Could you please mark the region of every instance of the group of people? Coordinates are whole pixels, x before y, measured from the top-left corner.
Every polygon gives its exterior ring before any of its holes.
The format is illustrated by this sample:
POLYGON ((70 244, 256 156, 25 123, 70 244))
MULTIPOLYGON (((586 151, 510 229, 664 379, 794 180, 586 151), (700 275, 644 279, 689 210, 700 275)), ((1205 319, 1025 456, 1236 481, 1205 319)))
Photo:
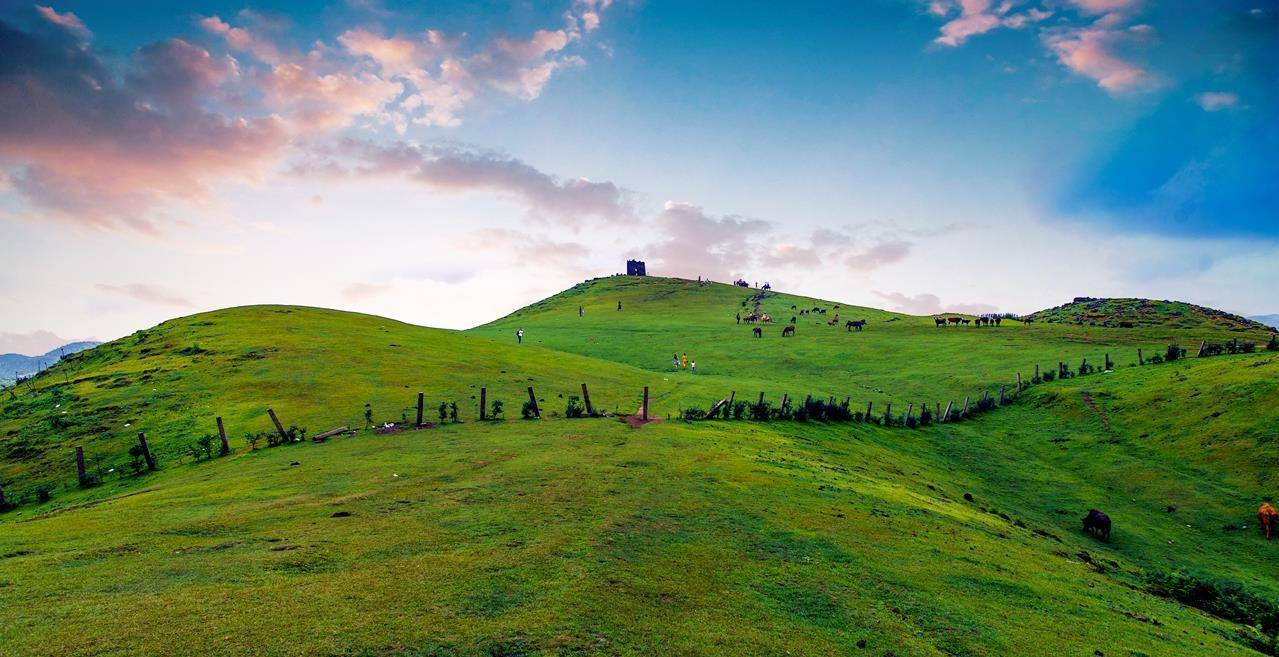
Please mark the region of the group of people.
POLYGON ((687 369, 694 374, 696 373, 696 365, 695 361, 690 361, 686 353, 681 354, 673 354, 673 366, 677 369, 687 369))

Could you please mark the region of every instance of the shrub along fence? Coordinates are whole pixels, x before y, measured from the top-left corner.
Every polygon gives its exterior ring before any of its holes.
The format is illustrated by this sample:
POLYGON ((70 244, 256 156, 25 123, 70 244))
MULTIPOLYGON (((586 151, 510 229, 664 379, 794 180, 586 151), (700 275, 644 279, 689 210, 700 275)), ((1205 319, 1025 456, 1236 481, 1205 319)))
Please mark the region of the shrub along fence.
MULTIPOLYGON (((767 422, 778 421, 842 423, 868 423, 881 426, 910 428, 963 421, 1008 403, 1029 386, 1112 370, 1116 365, 1107 352, 1098 366, 1083 358, 1076 367, 1060 360, 1055 367, 1043 368, 1037 363, 1029 380, 1018 371, 1013 381, 958 399, 907 404, 904 413, 899 405, 895 414, 892 402, 884 402, 882 413, 870 400, 863 409, 849 398, 805 396, 802 402, 784 393, 775 404, 761 391, 755 401, 737 400, 735 390, 707 407, 680 408, 676 417, 690 422, 714 420, 767 422)), ((87 457, 81 444, 74 447, 75 478, 46 479, 18 492, 0 482, 0 513, 12 509, 23 503, 46 503, 58 489, 89 488, 100 485, 109 478, 139 477, 160 467, 142 431, 124 453, 112 455, 97 453, 87 457)), ((372 408, 366 403, 363 413, 364 429, 385 433, 462 422, 460 406, 454 401, 443 401, 435 409, 439 423, 425 420, 425 394, 418 392, 415 405, 402 409, 400 422, 375 422, 372 408), (411 412, 416 422, 408 422, 411 412)), ((244 440, 252 451, 306 442, 309 430, 292 424, 286 428, 272 407, 264 409, 273 426, 272 430, 244 433, 244 440)), ((179 456, 198 462, 228 455, 232 451, 222 416, 215 419, 216 433, 207 433, 191 442, 179 456)), ((568 395, 562 417, 569 419, 611 417, 615 414, 597 412, 586 383, 580 384, 581 395, 568 395)), ((1254 353, 1258 345, 1233 341, 1224 344, 1200 343, 1196 357, 1254 353)), ((1173 362, 1187 358, 1187 350, 1175 344, 1149 356, 1137 348, 1137 367, 1173 362)), ((503 421, 504 401, 489 398, 487 387, 480 387, 476 417, 481 421, 503 421)), ((542 420, 543 410, 532 386, 528 386, 520 417, 526 420, 542 420)), ((639 390, 639 406, 635 415, 641 423, 649 421, 650 394, 648 385, 639 390)), ((323 442, 335 436, 354 433, 347 424, 310 436, 313 442, 323 442)), ((1279 352, 1279 339, 1273 336, 1265 349, 1279 352)))

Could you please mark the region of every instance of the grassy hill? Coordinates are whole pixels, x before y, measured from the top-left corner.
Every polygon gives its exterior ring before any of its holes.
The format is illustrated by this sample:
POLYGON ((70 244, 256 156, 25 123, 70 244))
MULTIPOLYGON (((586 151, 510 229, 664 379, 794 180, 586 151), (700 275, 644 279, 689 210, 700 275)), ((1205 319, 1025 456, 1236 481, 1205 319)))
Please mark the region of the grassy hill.
POLYGON ((1080 297, 1070 303, 1037 312, 1030 316, 1037 321, 1106 327, 1111 328, 1163 327, 1179 329, 1229 331, 1251 334, 1272 331, 1272 327, 1251 319, 1218 310, 1184 302, 1126 298, 1094 298, 1080 297))
POLYGON ((776 293, 761 300, 763 310, 787 322, 791 306, 828 311, 798 318, 797 336, 783 340, 774 325, 758 340, 732 317, 752 290, 665 279, 610 278, 589 282, 492 324, 459 334, 350 313, 280 306, 237 308, 178 319, 70 359, 19 388, 0 408, 0 475, 13 491, 39 481, 72 481, 70 445, 118 458, 140 427, 153 437, 162 468, 139 476, 110 476, 96 488, 61 487, 47 504, 26 503, 0 517, 0 653, 20 655, 286 655, 779 654, 958 655, 1254 655, 1274 648, 1258 627, 1279 596, 1272 550, 1255 532, 1255 506, 1276 488, 1271 452, 1279 425, 1279 354, 1260 352, 1134 367, 1136 347, 1160 353, 1170 340, 1229 339, 1239 332, 1149 325, 1127 331, 1055 323, 936 329, 931 320, 776 293), (1012 373, 1086 357, 1098 363, 1109 349, 1117 369, 1032 386, 1012 403, 963 422, 910 429, 855 423, 668 420, 636 427, 614 418, 563 418, 567 398, 585 381, 598 408, 630 414, 648 384, 660 416, 737 392, 846 395, 860 401, 944 400, 1011 382, 1012 373), (344 423, 360 430, 355 435, 252 451, 238 439, 230 456, 195 463, 181 452, 221 414, 234 434, 269 429, 266 406, 314 433, 344 423), (412 416, 416 391, 426 390, 428 405, 457 400, 467 421, 386 435, 363 429, 365 403, 379 422, 412 416), (1091 506, 1108 511, 1116 524, 1109 544, 1081 534, 1079 519, 1091 506), (506 421, 477 422, 472 398, 481 384, 507 403, 506 421), (542 397, 545 420, 515 420, 528 384, 542 397), (826 324, 836 313, 869 322, 860 334, 826 324), (698 360, 697 375, 669 367, 676 349, 698 360))

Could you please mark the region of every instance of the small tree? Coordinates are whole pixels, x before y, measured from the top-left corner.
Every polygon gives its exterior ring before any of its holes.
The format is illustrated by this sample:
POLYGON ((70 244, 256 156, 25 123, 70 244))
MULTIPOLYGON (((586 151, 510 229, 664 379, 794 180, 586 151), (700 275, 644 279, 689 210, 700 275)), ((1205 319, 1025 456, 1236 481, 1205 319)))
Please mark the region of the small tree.
POLYGON ((1279 351, 1279 335, 1272 334, 1270 339, 1265 348, 1269 351, 1279 351))
POLYGON ((449 413, 450 421, 455 423, 459 421, 458 416, 458 405, 454 400, 449 403, 449 413))
POLYGON ((437 411, 439 420, 442 423, 446 421, 448 417, 448 410, 449 410, 447 402, 441 402, 438 407, 437 411))
POLYGON ((580 402, 579 397, 575 396, 568 396, 565 416, 571 418, 581 418, 584 414, 584 408, 580 402))
POLYGON ((205 459, 211 459, 213 454, 214 445, 217 438, 210 434, 206 434, 198 439, 196 444, 199 450, 202 452, 205 459))
POLYGON ((373 412, 371 408, 371 405, 366 403, 363 415, 366 423, 365 427, 366 429, 373 424, 373 412))
POLYGON ((502 401, 494 399, 491 404, 491 410, 490 415, 492 419, 496 420, 501 419, 504 410, 503 407, 504 405, 502 401))
POLYGON ((1185 355, 1185 349, 1179 347, 1179 345, 1171 344, 1167 346, 1164 357, 1165 361, 1170 362, 1175 361, 1185 355))
MULTIPOLYGON (((259 443, 263 437, 261 433, 256 433, 246 432, 244 435, 244 439, 251 449, 251 451, 255 451, 259 443)), ((130 456, 136 456, 139 460, 142 456, 142 450, 140 445, 136 445, 130 449, 130 456)), ((140 466, 136 469, 140 470, 140 466)))
POLYGON ((537 417, 536 406, 531 400, 525 400, 522 405, 521 410, 521 417, 524 419, 534 419, 537 417))

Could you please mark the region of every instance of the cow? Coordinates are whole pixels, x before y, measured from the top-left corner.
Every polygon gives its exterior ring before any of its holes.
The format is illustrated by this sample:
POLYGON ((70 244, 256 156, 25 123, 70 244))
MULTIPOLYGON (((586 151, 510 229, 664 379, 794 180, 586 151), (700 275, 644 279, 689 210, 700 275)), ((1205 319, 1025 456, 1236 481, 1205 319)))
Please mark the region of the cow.
POLYGON ((1273 529, 1277 521, 1279 521, 1279 510, 1276 510, 1270 503, 1266 502, 1261 505, 1258 511, 1257 515, 1261 530, 1267 540, 1271 539, 1273 529))
POLYGON ((1082 519, 1083 529, 1085 533, 1090 533, 1108 543, 1111 530, 1111 520, 1107 515, 1095 509, 1090 509, 1087 515, 1082 519))
POLYGON ((962 319, 960 324, 967 325, 971 323, 971 320, 967 319, 962 319))
POLYGON ((994 321, 996 327, 1000 326, 1001 321, 1002 317, 996 317, 995 316, 994 321))
POLYGON ((848 320, 845 325, 847 330, 851 332, 853 330, 861 331, 866 324, 866 320, 848 320))
POLYGON ((941 317, 935 317, 935 327, 944 327, 946 324, 946 319, 941 317))
POLYGON ((963 318, 959 317, 950 317, 946 319, 950 324, 955 325, 959 325, 963 318))
POLYGON ((795 335, 795 325, 788 325, 782 329, 782 337, 792 336, 795 335))
POLYGON ((763 337, 762 336, 762 329, 759 327, 755 327, 752 329, 754 337, 759 338, 763 337))

